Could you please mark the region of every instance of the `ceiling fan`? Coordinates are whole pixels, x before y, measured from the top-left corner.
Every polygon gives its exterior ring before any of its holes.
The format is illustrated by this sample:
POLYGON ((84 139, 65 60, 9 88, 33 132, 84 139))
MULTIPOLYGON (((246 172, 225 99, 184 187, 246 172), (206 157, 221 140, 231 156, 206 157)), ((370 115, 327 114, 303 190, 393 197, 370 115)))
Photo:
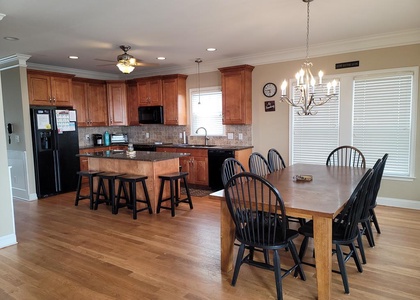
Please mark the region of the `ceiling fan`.
MULTIPOLYGON (((116 65, 122 73, 127 74, 131 73, 134 69, 135 67, 142 66, 157 66, 160 64, 152 63, 146 63, 141 60, 136 59, 135 57, 127 53, 131 48, 131 46, 122 45, 121 44, 120 49, 124 51, 124 53, 117 56, 117 63, 116 65)), ((111 62, 113 61, 98 59, 96 60, 107 61, 111 62)))

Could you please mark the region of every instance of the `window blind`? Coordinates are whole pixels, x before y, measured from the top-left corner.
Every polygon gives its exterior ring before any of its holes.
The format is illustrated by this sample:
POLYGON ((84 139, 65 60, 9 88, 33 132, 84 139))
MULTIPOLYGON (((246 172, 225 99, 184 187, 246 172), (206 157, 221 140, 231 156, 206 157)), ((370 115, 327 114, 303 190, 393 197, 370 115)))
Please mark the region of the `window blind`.
POLYGON ((382 157, 385 153, 389 154, 384 173, 384 175, 393 176, 409 176, 411 159, 412 109, 413 73, 404 72, 406 73, 383 75, 374 77, 360 78, 356 77, 353 84, 354 89, 353 98, 353 145, 362 151, 366 159, 367 166, 372 167, 377 159, 382 157))
MULTIPOLYGON (((339 82, 336 91, 338 95, 325 104, 320 106, 315 107, 311 110, 318 113, 315 115, 301 116, 296 113, 301 109, 294 107, 292 109, 292 131, 291 135, 292 139, 292 164, 298 163, 321 164, 325 164, 328 155, 332 150, 338 146, 339 136, 339 110, 340 88, 339 82)), ((327 94, 327 85, 323 84, 320 86, 316 87, 314 95, 316 99, 327 94)), ((293 87, 293 99, 297 102, 299 93, 295 91, 295 84, 293 87)))
POLYGON ((196 131, 199 127, 206 127, 208 135, 219 136, 224 135, 224 126, 222 123, 222 93, 220 88, 215 88, 211 89, 201 89, 199 96, 198 90, 191 90, 191 131, 194 135, 196 131))

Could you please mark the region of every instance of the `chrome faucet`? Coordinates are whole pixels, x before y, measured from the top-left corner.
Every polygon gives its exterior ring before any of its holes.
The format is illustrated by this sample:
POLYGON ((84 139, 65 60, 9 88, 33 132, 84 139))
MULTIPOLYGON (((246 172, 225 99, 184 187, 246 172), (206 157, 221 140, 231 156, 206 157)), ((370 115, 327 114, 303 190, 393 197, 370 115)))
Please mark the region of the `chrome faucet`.
POLYGON ((210 139, 207 137, 207 129, 203 127, 199 127, 196 131, 195 133, 198 133, 199 130, 202 129, 205 131, 205 145, 207 145, 207 141, 210 139))

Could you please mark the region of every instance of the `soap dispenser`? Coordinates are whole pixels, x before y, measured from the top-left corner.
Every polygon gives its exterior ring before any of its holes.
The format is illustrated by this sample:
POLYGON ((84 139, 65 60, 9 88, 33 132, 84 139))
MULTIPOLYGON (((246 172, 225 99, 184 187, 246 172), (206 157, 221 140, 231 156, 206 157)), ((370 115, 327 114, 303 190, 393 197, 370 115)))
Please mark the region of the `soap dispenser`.
POLYGON ((104 140, 105 146, 109 146, 110 144, 110 136, 108 131, 105 131, 104 136, 104 140))

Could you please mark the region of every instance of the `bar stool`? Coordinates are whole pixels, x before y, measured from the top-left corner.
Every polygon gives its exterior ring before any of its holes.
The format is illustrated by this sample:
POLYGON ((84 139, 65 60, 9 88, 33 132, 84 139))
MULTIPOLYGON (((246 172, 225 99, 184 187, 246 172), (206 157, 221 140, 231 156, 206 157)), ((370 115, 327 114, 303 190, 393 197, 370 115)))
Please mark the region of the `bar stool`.
POLYGON ((124 173, 104 172, 97 175, 99 180, 98 181, 98 185, 96 195, 96 199, 94 208, 95 210, 98 208, 98 204, 101 203, 106 203, 107 205, 111 205, 113 215, 114 213, 115 215, 115 181, 118 175, 119 176, 124 175, 124 173), (108 182, 108 192, 105 186, 105 180, 109 181, 108 182))
POLYGON ((175 173, 160 175, 159 178, 161 178, 161 183, 157 208, 157 213, 160 213, 160 209, 170 209, 172 217, 176 216, 175 215, 175 206, 182 202, 189 203, 190 209, 193 209, 192 199, 191 198, 186 178, 188 176, 188 172, 175 172, 175 173), (182 178, 184 184, 187 196, 186 198, 182 199, 179 198, 179 182, 182 178), (170 197, 163 199, 163 195, 164 187, 166 181, 169 181, 170 187, 170 197), (162 206, 162 202, 170 201, 171 206, 169 207, 162 206))
POLYGON ((137 219, 137 213, 145 210, 149 210, 149 214, 153 213, 148 192, 146 184, 146 179, 149 177, 142 175, 132 175, 128 174, 126 175, 118 176, 116 177, 119 181, 117 196, 114 208, 115 208, 114 213, 117 214, 120 207, 127 206, 129 209, 131 205, 133 213, 133 219, 137 219), (138 199, 136 192, 136 184, 141 181, 145 198, 146 199, 138 199), (146 204, 146 207, 142 207, 137 210, 137 202, 146 204), (120 201, 121 198, 125 199, 126 201, 125 205, 121 206, 120 201), (128 184, 129 192, 127 192, 127 188, 126 184, 128 184))
POLYGON ((92 210, 94 207, 94 194, 96 194, 93 190, 93 178, 99 174, 101 172, 91 170, 88 170, 84 171, 77 171, 78 177, 77 191, 76 193, 75 206, 78 206, 79 201, 85 199, 89 199, 89 208, 92 210), (85 195, 80 195, 81 190, 82 186, 82 180, 83 176, 88 178, 89 186, 89 194, 85 195))

